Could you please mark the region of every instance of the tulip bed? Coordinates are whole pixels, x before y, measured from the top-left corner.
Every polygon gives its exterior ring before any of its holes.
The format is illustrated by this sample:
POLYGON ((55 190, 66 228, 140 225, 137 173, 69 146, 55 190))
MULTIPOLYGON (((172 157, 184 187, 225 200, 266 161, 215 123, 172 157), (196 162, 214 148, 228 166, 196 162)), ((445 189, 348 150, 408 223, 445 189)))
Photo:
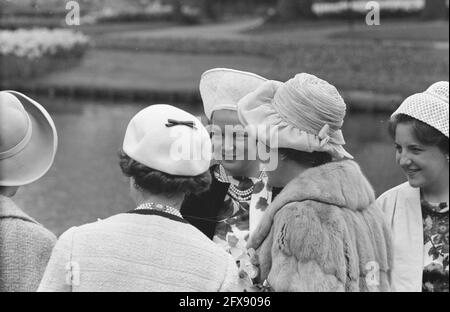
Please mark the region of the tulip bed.
POLYGON ((21 29, 12 31, 0 31, 0 79, 3 81, 11 81, 23 79, 33 78, 52 71, 60 69, 65 69, 73 66, 83 57, 90 44, 89 38, 82 34, 63 29, 34 29, 28 30, 21 29))

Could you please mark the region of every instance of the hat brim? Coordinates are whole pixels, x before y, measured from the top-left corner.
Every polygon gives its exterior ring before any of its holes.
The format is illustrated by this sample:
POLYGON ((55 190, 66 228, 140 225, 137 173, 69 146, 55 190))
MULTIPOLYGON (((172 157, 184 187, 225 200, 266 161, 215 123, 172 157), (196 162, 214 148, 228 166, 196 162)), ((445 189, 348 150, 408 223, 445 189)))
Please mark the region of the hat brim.
POLYGON ((47 173, 53 163, 56 154, 58 138, 55 125, 52 119, 46 110, 40 104, 28 97, 16 91, 5 91, 17 97, 30 117, 32 128, 32 135, 30 140, 26 147, 17 154, 9 158, 0 161, 0 186, 21 186, 29 184, 39 179, 47 173))
POLYGON ((267 80, 267 79, 256 74, 248 72, 225 68, 215 68, 207 71, 202 74, 199 87, 206 117, 211 120, 213 112, 220 110, 237 110, 237 105, 240 99, 257 88, 267 80))
POLYGON ((260 142, 272 149, 287 148, 311 153, 317 151, 323 151, 329 153, 335 160, 346 159, 353 159, 352 155, 346 151, 342 145, 345 144, 341 131, 336 131, 334 141, 322 145, 317 135, 303 131, 299 129, 287 121, 275 108, 274 101, 275 94, 280 87, 284 84, 278 81, 268 81, 259 88, 241 99, 238 105, 238 115, 240 122, 246 126, 249 125, 264 126, 271 131, 263 131, 255 129, 249 129, 249 131, 257 131, 257 133, 252 133, 260 142))

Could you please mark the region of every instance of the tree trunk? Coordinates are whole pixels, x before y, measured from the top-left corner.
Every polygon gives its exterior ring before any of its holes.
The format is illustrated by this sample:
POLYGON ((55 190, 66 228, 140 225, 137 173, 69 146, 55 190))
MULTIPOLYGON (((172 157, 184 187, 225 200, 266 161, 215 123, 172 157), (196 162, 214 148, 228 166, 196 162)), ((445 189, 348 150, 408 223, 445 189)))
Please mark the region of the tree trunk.
POLYGON ((313 8, 313 6, 314 0, 302 0, 298 1, 298 7, 299 13, 301 17, 311 18, 315 16, 315 15, 312 8, 313 8))
POLYGON ((173 11, 172 12, 172 16, 175 21, 182 21, 183 19, 182 4, 182 0, 172 0, 172 7, 173 11))
POLYGON ((202 14, 205 18, 213 20, 217 20, 218 18, 218 13, 216 10, 215 1, 213 0, 202 0, 201 2, 201 6, 202 14))
POLYGON ((277 7, 277 19, 282 22, 287 22, 304 18, 311 18, 315 16, 313 12, 312 7, 314 0, 278 0, 277 7))
POLYGON ((424 9, 422 13, 422 18, 427 20, 440 19, 447 19, 448 17, 448 11, 446 3, 446 0, 426 0, 424 9))

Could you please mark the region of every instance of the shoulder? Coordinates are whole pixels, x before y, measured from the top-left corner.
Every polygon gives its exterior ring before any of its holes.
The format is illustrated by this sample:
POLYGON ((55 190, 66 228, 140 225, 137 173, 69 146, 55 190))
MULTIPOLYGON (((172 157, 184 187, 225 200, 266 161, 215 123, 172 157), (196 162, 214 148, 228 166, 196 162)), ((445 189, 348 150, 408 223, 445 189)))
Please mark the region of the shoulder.
POLYGON ((390 189, 383 193, 378 199, 378 200, 382 200, 388 198, 394 197, 398 195, 400 193, 411 191, 413 189, 408 182, 404 182, 406 183, 401 184, 390 189))
MULTIPOLYGON (((343 233, 347 225, 344 214, 343 209, 339 207, 325 203, 319 202, 315 200, 307 200, 300 202, 292 202, 285 205, 277 214, 274 221, 274 231, 281 237, 290 238, 294 238, 298 242, 315 244, 323 239, 327 236, 336 237, 340 236, 339 233, 343 233)), ((278 239, 280 243, 284 239, 278 239)))
POLYGON ((0 234, 7 242, 22 245, 31 245, 42 248, 52 249, 56 241, 56 236, 40 224, 34 221, 21 218, 2 218, 0 222, 1 222, 0 230, 1 234, 0 234))
POLYGON ((399 185, 387 191, 380 196, 377 200, 377 204, 385 211, 390 207, 394 207, 398 201, 404 198, 420 198, 420 190, 415 188, 411 187, 409 183, 405 181, 405 183, 399 185))

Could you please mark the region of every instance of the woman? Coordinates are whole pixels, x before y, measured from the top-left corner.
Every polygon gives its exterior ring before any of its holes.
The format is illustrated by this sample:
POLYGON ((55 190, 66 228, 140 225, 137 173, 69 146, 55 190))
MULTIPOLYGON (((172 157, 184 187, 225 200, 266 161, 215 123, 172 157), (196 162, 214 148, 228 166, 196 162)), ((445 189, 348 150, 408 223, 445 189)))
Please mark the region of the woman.
POLYGON ((33 292, 37 290, 54 245, 56 241, 56 237, 24 212, 11 199, 21 187, 36 181, 47 172, 53 163, 57 147, 57 133, 53 122, 47 111, 39 104, 30 98, 20 93, 12 91, 0 91, 0 98, 0 292, 33 292))
POLYGON ((41 291, 156 291, 160 292, 183 291, 230 291, 237 290, 238 276, 236 265, 231 256, 227 254, 183 218, 179 211, 185 195, 206 190, 212 180, 208 171, 211 158, 211 143, 207 131, 195 117, 188 113, 169 105, 153 105, 139 112, 130 122, 127 129, 120 158, 120 165, 124 174, 130 178, 130 193, 136 205, 135 210, 113 216, 105 220, 70 229, 61 236, 57 243, 39 289, 41 291))
POLYGON ((408 97, 391 117, 390 124, 390 132, 395 142, 397 162, 409 181, 392 189, 381 196, 378 200, 392 229, 394 238, 394 254, 393 287, 397 291, 449 292, 449 269, 448 265, 449 255, 449 212, 448 208, 449 194, 449 82, 439 82, 434 84, 426 91, 408 97))
POLYGON ((185 201, 181 210, 183 215, 211 239, 234 257, 240 267, 240 273, 246 283, 251 287, 251 279, 254 275, 254 271, 249 262, 246 246, 250 231, 255 229, 261 217, 271 200, 271 191, 267 186, 267 179, 260 168, 260 163, 256 156, 256 144, 250 140, 246 131, 238 119, 237 104, 240 99, 264 83, 266 79, 255 74, 231 69, 216 68, 203 73, 200 83, 200 89, 206 117, 210 123, 209 127, 213 143, 215 164, 210 169, 213 179, 211 187, 207 192, 190 196, 185 201))
POLYGON ((270 205, 258 227, 251 236, 248 247, 256 250, 260 265, 260 281, 265 280, 276 291, 390 291, 389 278, 391 252, 390 233, 382 215, 375 205, 374 191, 356 163, 351 160, 352 156, 343 149, 345 143, 341 130, 347 107, 335 87, 315 76, 302 73, 285 83, 269 81, 239 102, 239 115, 243 123, 253 125, 265 125, 271 130, 258 132, 258 140, 278 152, 278 165, 276 169, 267 173, 270 186, 284 188, 270 205))

